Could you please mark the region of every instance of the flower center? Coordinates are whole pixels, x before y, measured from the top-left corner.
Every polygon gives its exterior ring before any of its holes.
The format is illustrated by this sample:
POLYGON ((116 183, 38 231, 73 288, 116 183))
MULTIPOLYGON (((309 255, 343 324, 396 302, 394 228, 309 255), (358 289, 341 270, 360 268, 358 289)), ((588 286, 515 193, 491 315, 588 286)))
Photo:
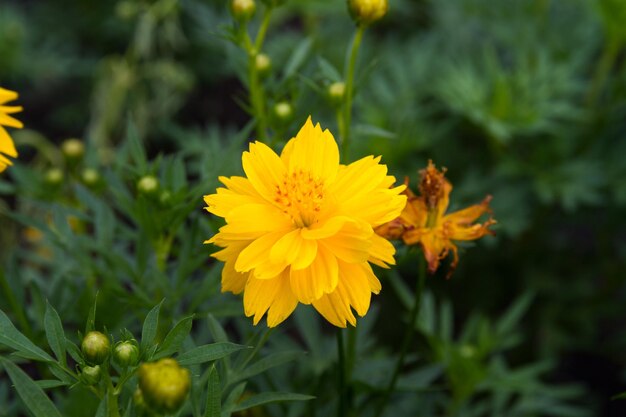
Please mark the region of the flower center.
POLYGON ((298 227, 308 227, 315 222, 321 209, 324 197, 324 182, 320 179, 314 178, 310 172, 300 169, 285 175, 281 184, 276 186, 274 201, 278 204, 285 214, 289 215, 298 227))

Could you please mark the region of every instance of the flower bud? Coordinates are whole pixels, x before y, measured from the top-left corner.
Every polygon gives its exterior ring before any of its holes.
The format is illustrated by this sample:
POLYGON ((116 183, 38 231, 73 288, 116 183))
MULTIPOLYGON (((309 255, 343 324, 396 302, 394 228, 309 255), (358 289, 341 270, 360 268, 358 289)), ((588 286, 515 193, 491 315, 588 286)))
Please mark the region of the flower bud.
POLYGON ((143 177, 139 180, 137 184, 137 188, 140 193, 148 195, 154 193, 159 188, 159 184, 158 179, 151 175, 148 175, 143 177))
POLYGON ((84 184, 90 187, 96 186, 100 181, 100 174, 95 169, 91 168, 87 168, 82 171, 81 175, 81 179, 84 184))
POLYGON ((271 60, 268 55, 261 53, 260 53, 256 55, 255 60, 255 64, 257 72, 262 76, 267 75, 269 72, 271 68, 271 60))
POLYGON ((95 385, 100 381, 101 377, 101 369, 99 365, 93 366, 86 366, 82 367, 81 376, 81 381, 87 385, 95 385))
POLYGON ((116 363, 118 363, 123 368, 134 365, 137 363, 139 356, 139 348, 136 340, 132 339, 127 341, 119 342, 114 346, 113 353, 113 357, 116 363))
POLYGON ((188 369, 180 367, 177 361, 171 358, 167 358, 151 363, 143 363, 140 367, 138 373, 140 389, 146 404, 149 408, 158 413, 167 414, 171 414, 178 410, 185 400, 190 388, 190 373, 188 369))
POLYGON ((280 102, 276 103, 273 109, 275 115, 278 120, 282 121, 288 121, 293 115, 293 109, 290 103, 285 101, 280 102))
POLYGON ((231 11, 233 15, 236 20, 245 22, 249 20, 254 14, 256 9, 256 5, 254 0, 231 0, 231 11))
POLYGON ((73 138, 65 140, 62 144, 61 147, 62 152, 67 159, 72 160, 77 160, 83 157, 85 151, 85 147, 82 141, 78 139, 73 138))
POLYGON ((356 23, 360 25, 368 25, 382 18, 387 13, 388 7, 388 0, 348 0, 348 6, 350 14, 356 23))
POLYGON ((342 82, 334 82, 328 87, 327 92, 328 96, 333 104, 340 104, 343 100, 345 93, 345 84, 342 82))
POLYGON ((45 182, 49 185, 57 186, 61 184, 64 178, 64 174, 62 170, 58 168, 50 168, 45 174, 44 178, 45 182))
POLYGON ((98 365, 104 362, 110 353, 110 342, 108 337, 102 333, 97 331, 90 331, 84 338, 81 344, 81 349, 84 357, 87 362, 93 364, 98 365))

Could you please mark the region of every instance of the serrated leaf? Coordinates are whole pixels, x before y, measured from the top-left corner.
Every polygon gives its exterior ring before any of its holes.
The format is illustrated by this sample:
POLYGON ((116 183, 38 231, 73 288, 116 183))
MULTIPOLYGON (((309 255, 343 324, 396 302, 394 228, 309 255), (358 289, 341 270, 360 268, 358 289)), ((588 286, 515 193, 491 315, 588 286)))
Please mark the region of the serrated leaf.
POLYGON ((66 340, 62 324, 59 316, 55 309, 47 302, 45 315, 44 316, 44 327, 48 343, 55 355, 62 365, 66 365, 66 340))
POLYGON ((310 51, 313 44, 313 38, 306 38, 298 44, 298 46, 294 48, 294 51, 287 62, 285 66, 284 74, 283 79, 285 80, 291 78, 302 65, 310 51))
POLYGON ((146 349, 153 344, 157 333, 160 310, 163 300, 159 304, 152 308, 145 318, 142 329, 141 340, 141 348, 146 349))
POLYGON ((9 360, 0 357, 0 360, 13 383, 18 394, 26 406, 32 413, 36 417, 62 417, 60 413, 41 388, 23 371, 9 360))
POLYGON ((191 330, 193 318, 193 316, 189 316, 179 321, 166 336, 154 355, 153 359, 159 359, 173 354, 177 352, 185 338, 187 337, 191 330))
POLYGON ((244 410, 261 405, 275 402, 296 401, 304 401, 316 398, 313 396, 295 393, 283 392, 264 392, 248 398, 235 406, 232 411, 235 412, 244 410))
POLYGON ((249 348, 250 347, 227 342, 219 342, 221 343, 210 344, 199 346, 184 353, 178 357, 178 362, 182 365, 191 365, 203 363, 216 360, 222 358, 240 350, 249 348))
POLYGON ((0 343, 14 349, 22 355, 20 356, 30 359, 41 361, 51 362, 54 361, 50 355, 31 342, 27 337, 17 330, 6 314, 0 309, 0 343))
POLYGON ((207 402, 205 408, 204 417, 221 417, 221 387, 218 372, 214 363, 210 369, 208 377, 207 398, 207 402))

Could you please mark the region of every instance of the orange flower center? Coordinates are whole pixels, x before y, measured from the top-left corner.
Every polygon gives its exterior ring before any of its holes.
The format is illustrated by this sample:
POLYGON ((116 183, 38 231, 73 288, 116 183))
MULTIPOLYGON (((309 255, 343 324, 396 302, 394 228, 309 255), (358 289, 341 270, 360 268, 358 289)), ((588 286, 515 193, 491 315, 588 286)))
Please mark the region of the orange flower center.
POLYGON ((289 215, 295 224, 299 227, 308 227, 315 222, 321 209, 324 197, 324 184, 322 180, 314 178, 310 172, 299 170, 286 174, 281 184, 276 186, 274 201, 278 204, 285 214, 289 215))

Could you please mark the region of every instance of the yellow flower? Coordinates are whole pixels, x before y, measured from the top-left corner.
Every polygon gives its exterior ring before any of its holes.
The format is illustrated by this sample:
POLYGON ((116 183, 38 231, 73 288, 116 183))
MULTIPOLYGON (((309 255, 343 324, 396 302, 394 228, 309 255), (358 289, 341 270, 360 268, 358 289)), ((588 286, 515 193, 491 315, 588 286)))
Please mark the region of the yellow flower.
POLYGON ((7 126, 17 128, 21 128, 24 126, 21 122, 9 115, 15 113, 22 111, 22 106, 5 106, 5 103, 12 101, 18 98, 18 93, 0 87, 0 173, 13 163, 6 157, 9 156, 14 158, 18 156, 12 139, 4 128, 3 126, 7 126))
POLYGON ((368 25, 380 19, 385 16, 388 10, 388 0, 348 0, 348 9, 354 20, 358 23, 368 25))
POLYGON ((387 167, 380 163, 380 157, 368 156, 348 165, 340 164, 338 147, 331 133, 313 125, 310 116, 297 135, 288 142, 279 156, 263 143, 253 142, 242 157, 243 167, 247 177, 219 177, 226 188, 218 188, 216 194, 205 196, 208 211, 225 219, 226 223, 208 242, 224 248, 212 256, 225 263, 222 274, 222 291, 244 294, 244 308, 246 316, 253 316, 255 326, 267 311, 267 325, 272 328, 285 320, 293 311, 298 303, 310 304, 332 324, 344 328, 348 322, 355 327, 356 321, 352 308, 361 317, 369 310, 371 293, 378 294, 382 286, 371 269, 370 262, 384 267, 394 263, 395 248, 386 240, 375 234, 373 228, 398 217, 407 199, 400 194, 404 186, 391 188, 396 178, 387 175, 387 167))
POLYGON ((408 245, 420 244, 427 262, 430 274, 438 269, 440 261, 448 256, 449 252, 453 252, 453 259, 448 276, 449 278, 458 264, 458 250, 453 241, 466 241, 479 239, 487 234, 496 234, 488 228, 497 222, 491 217, 483 223, 473 223, 482 215, 490 212, 489 203, 492 196, 487 196, 481 203, 450 214, 445 214, 449 204, 449 195, 452 189, 452 184, 444 177, 445 169, 441 171, 437 170, 433 163, 429 161, 428 167, 420 172, 421 178, 419 187, 420 197, 416 196, 408 187, 408 177, 405 181, 407 188, 404 192, 408 198, 406 206, 399 217, 375 230, 378 234, 388 239, 401 239, 408 245))

